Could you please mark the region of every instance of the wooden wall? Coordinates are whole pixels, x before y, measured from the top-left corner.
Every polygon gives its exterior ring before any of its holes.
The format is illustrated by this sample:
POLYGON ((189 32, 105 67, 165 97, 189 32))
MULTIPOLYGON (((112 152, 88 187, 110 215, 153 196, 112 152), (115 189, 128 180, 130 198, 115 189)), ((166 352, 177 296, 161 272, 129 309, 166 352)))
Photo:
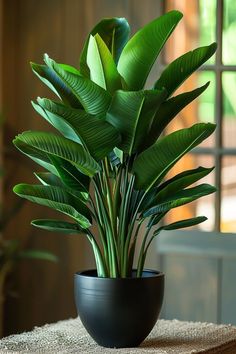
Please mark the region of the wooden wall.
POLYGON ((13 185, 20 182, 30 182, 34 180, 32 173, 37 167, 12 148, 12 140, 16 134, 24 130, 36 130, 49 129, 45 122, 33 112, 30 101, 38 96, 49 97, 50 93, 32 73, 29 66, 29 61, 42 62, 42 53, 47 53, 58 61, 76 65, 86 35, 93 25, 102 18, 115 16, 128 18, 134 31, 159 15, 162 1, 156 0, 122 0, 116 1, 104 0, 0 0, 3 7, 3 20, 2 24, 3 43, 3 55, 2 59, 3 73, 0 81, 2 92, 2 108, 5 117, 4 138, 4 164, 5 172, 3 204, 8 212, 17 204, 19 210, 11 219, 4 233, 6 238, 17 238, 21 240, 22 247, 48 249, 58 255, 60 259, 59 264, 53 264, 43 261, 22 261, 17 267, 14 277, 13 286, 15 297, 8 298, 6 306, 5 333, 27 330, 45 323, 76 316, 73 300, 73 273, 82 268, 90 267, 93 263, 93 258, 87 247, 87 242, 79 237, 67 237, 47 233, 30 227, 30 219, 48 217, 54 214, 48 210, 29 203, 19 204, 19 199, 11 193, 13 185))

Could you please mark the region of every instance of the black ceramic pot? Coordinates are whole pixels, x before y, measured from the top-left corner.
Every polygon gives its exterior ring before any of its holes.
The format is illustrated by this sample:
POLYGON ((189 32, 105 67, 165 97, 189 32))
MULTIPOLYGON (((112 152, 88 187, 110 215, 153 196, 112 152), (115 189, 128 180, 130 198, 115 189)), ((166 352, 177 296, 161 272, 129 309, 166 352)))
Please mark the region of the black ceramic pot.
POLYGON ((78 314, 84 326, 93 339, 101 346, 113 348, 132 347, 139 346, 153 328, 158 318, 162 304, 164 291, 164 274, 157 271, 149 270, 144 270, 142 278, 98 278, 96 270, 89 270, 75 273, 75 300, 78 314))

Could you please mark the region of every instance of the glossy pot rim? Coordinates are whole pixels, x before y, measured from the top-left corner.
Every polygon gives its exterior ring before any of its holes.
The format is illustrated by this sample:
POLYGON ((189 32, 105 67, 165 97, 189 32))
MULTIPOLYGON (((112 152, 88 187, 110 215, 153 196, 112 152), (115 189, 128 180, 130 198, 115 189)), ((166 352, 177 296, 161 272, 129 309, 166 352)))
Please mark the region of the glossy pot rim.
MULTIPOLYGON (((84 270, 76 272, 74 275, 75 278, 81 278, 94 279, 98 279, 110 281, 128 281, 126 280, 133 281, 139 281, 143 279, 163 278, 164 277, 164 273, 160 271, 151 269, 144 269, 143 272, 144 274, 145 272, 146 276, 138 277, 127 277, 123 278, 119 277, 120 278, 103 277, 99 277, 96 275, 94 274, 98 271, 95 269, 86 269, 88 270, 84 270)), ((137 270, 138 269, 133 269, 133 272, 136 272, 137 270)))

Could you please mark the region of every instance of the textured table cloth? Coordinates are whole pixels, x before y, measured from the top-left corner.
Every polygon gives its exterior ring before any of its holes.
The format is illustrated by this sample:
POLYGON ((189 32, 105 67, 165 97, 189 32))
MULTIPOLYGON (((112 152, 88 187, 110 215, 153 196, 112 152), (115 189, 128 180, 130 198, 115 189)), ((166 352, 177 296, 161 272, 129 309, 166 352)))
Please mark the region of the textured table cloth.
POLYGON ((112 349, 100 347, 89 337, 79 318, 57 322, 59 323, 46 325, 42 327, 37 327, 31 332, 27 332, 3 338, 0 342, 0 353, 44 353, 48 354, 57 353, 71 353, 96 354, 116 353, 137 354, 135 353, 176 354, 204 353, 213 354, 236 354, 236 327, 228 325, 217 325, 209 323, 187 322, 177 321, 159 320, 148 338, 144 341, 140 347, 136 348, 112 349))

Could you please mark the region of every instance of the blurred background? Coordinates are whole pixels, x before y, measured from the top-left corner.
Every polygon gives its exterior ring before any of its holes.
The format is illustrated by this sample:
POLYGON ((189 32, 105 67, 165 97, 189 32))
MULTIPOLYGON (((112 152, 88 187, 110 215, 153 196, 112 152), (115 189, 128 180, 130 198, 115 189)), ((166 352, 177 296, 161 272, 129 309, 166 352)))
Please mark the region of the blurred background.
POLYGON ((151 256, 151 265, 157 266, 167 274, 165 303, 161 317, 215 322, 236 323, 236 286, 235 281, 236 257, 236 161, 236 0, 116 0, 0 0, 0 110, 1 183, 0 302, 0 318, 2 335, 29 330, 36 326, 76 316, 73 298, 73 274, 77 270, 93 267, 93 258, 85 238, 78 236, 63 236, 34 229, 29 225, 32 219, 53 217, 53 211, 19 200, 12 192, 12 187, 19 182, 35 182, 32 172, 39 168, 12 147, 12 139, 20 132, 27 130, 48 130, 52 129, 33 111, 30 101, 38 97, 53 97, 49 91, 31 72, 29 61, 42 63, 43 54, 47 53, 58 62, 78 66, 79 56, 86 36, 93 26, 103 17, 127 17, 133 33, 148 22, 165 12, 174 9, 183 12, 184 18, 175 31, 150 75, 148 86, 152 85, 165 65, 184 53, 197 47, 207 45, 214 41, 218 42, 218 52, 199 71, 188 79, 180 90, 189 91, 209 81, 210 85, 200 98, 184 109, 168 128, 167 132, 189 126, 197 122, 217 122, 216 134, 179 162, 172 174, 188 168, 200 166, 209 167, 216 166, 215 171, 204 180, 217 186, 218 192, 188 206, 181 207, 168 215, 168 220, 172 221, 197 215, 206 215, 209 220, 190 232, 180 232, 161 236, 151 256), (10 255, 28 249, 37 249, 50 251, 59 258, 59 262, 24 258, 11 265, 11 273, 4 266, 4 259, 10 259, 10 255), (17 245, 12 243, 6 254, 6 242, 17 240, 17 245))

